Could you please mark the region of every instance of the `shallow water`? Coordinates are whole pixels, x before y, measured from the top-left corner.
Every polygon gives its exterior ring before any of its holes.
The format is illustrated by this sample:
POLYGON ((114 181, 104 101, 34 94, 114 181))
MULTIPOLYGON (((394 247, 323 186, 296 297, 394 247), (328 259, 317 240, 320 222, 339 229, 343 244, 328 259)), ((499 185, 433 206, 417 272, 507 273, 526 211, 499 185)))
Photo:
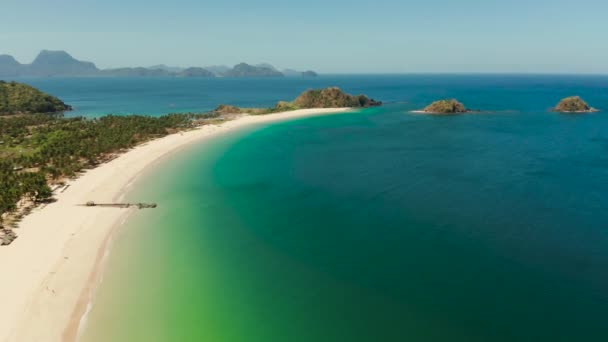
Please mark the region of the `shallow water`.
POLYGON ((431 76, 387 77, 365 82, 360 78, 348 79, 353 88, 390 102, 383 108, 253 127, 179 152, 137 182, 131 199, 159 203, 159 209, 137 212, 114 238, 112 254, 82 340, 86 342, 107 341, 535 341, 607 341, 608 335, 608 116, 603 112, 585 115, 561 115, 545 110, 562 97, 579 93, 597 108, 608 108, 607 78, 431 76), (437 97, 457 97, 472 108, 491 109, 489 113, 458 116, 426 116, 408 112, 437 97))

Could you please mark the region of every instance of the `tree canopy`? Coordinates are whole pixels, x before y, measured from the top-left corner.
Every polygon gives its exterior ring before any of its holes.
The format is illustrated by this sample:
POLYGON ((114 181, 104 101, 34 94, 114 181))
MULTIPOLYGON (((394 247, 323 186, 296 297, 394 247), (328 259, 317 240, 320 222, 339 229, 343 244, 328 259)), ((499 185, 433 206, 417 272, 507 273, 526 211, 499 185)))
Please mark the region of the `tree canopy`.
POLYGON ((71 110, 71 107, 59 99, 43 92, 33 87, 21 83, 0 81, 0 115, 20 114, 43 113, 53 113, 71 110))
POLYGON ((560 112, 586 112, 595 111, 595 109, 591 108, 581 97, 577 96, 573 96, 562 99, 554 109, 555 111, 560 112))
POLYGON ((465 113, 468 111, 464 105, 455 99, 448 99, 436 101, 424 108, 424 112, 431 113, 444 114, 448 114, 465 113))
POLYGON ((23 198, 28 198, 34 201, 43 201, 49 199, 52 195, 48 184, 63 177, 71 177, 84 169, 93 167, 111 158, 113 154, 132 147, 145 141, 164 136, 177 131, 191 128, 200 124, 199 120, 214 118, 217 114, 171 114, 159 117, 135 115, 123 116, 108 115, 97 119, 66 118, 61 115, 38 114, 0 117, 0 195, 0 214, 16 209, 17 202, 23 198))
POLYGON ((297 97, 293 102, 294 105, 300 108, 342 108, 349 107, 356 108, 378 106, 382 103, 371 99, 364 95, 352 95, 345 93, 340 89, 336 87, 329 87, 331 88, 307 90, 297 97))
POLYGON ((308 108, 367 107, 382 104, 363 95, 354 96, 347 94, 336 88, 306 91, 293 102, 278 102, 274 108, 242 108, 222 104, 213 111, 206 113, 194 113, 172 114, 156 117, 137 115, 118 116, 109 115, 94 119, 86 119, 81 117, 65 118, 62 113, 47 114, 69 109, 62 101, 24 84, 0 82, 0 106, 6 114, 35 114, 0 116, 0 200, 0 215, 15 210, 19 201, 25 198, 36 202, 48 200, 53 196, 49 185, 66 177, 74 176, 84 169, 91 168, 110 159, 116 154, 146 141, 198 126, 218 117, 231 118, 236 114, 248 114, 259 115, 308 108))

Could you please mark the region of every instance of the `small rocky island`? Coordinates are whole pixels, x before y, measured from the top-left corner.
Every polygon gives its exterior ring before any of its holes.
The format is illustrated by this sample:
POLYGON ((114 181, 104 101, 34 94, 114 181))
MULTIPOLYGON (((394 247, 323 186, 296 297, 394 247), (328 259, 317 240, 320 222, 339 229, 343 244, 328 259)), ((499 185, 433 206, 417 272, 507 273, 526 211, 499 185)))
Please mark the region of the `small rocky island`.
POLYGON ((242 108, 235 106, 222 104, 209 113, 220 115, 233 114, 244 114, 259 115, 303 109, 322 108, 364 108, 381 106, 382 102, 371 99, 364 95, 354 95, 348 94, 336 87, 331 87, 323 89, 314 89, 308 90, 299 95, 296 99, 290 102, 286 101, 279 101, 274 107, 268 108, 242 108))
POLYGON ((10 82, 0 81, 0 115, 28 114, 39 113, 55 113, 68 111, 73 108, 56 97, 47 94, 35 88, 25 84, 14 82, 10 82))
POLYGON ((353 108, 363 108, 381 106, 382 102, 371 99, 364 95, 352 95, 345 93, 340 89, 336 87, 328 87, 330 88, 308 90, 304 92, 291 103, 300 108, 344 108, 348 107, 353 108))
POLYGON ((597 112, 598 110, 589 106, 587 102, 584 101, 581 97, 577 96, 571 96, 573 97, 568 97, 561 100, 558 105, 552 110, 556 112, 569 113, 582 113, 597 112))
POLYGON ((470 112, 462 103, 455 99, 448 99, 436 101, 424 108, 422 112, 432 114, 458 114, 470 112))

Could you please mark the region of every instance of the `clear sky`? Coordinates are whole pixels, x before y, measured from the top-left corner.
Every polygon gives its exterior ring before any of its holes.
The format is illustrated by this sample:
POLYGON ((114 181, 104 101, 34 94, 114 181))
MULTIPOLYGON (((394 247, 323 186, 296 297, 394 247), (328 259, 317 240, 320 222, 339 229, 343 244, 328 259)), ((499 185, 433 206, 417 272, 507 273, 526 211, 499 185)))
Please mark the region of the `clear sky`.
POLYGON ((298 1, 276 0, 174 0, 170 1, 140 0, 0 0, 0 53, 10 54, 23 63, 29 63, 41 49, 66 50, 78 59, 94 61, 99 67, 144 66, 162 63, 179 66, 232 65, 242 61, 254 63, 267 62, 278 66, 338 73, 441 72, 523 72, 608 73, 608 0, 602 0, 375 0, 314 0, 298 1))

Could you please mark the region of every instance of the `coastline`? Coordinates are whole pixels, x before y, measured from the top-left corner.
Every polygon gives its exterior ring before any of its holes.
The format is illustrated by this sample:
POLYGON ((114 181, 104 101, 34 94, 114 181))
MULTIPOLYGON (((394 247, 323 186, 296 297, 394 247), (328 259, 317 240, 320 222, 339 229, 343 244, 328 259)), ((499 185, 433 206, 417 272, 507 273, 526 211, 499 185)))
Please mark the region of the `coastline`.
POLYGON ((483 113, 485 112, 473 110, 468 110, 464 112, 445 113, 435 112, 431 112, 423 110, 411 110, 413 111, 409 111, 409 113, 418 114, 423 114, 439 116, 442 115, 456 115, 469 114, 473 114, 477 113, 478 114, 483 113))
POLYGON ((112 233, 126 218, 133 209, 124 209, 77 206, 88 201, 107 202, 118 202, 129 190, 130 184, 146 170, 164 157, 192 143, 200 143, 209 138, 247 126, 319 115, 347 112, 349 108, 330 108, 326 109, 309 109, 258 116, 248 115, 216 125, 206 125, 193 130, 174 134, 142 144, 111 161, 87 172, 77 179, 68 182, 69 186, 65 191, 55 194, 56 202, 37 208, 21 222, 18 229, 19 237, 10 245, 0 249, 0 269, 4 273, 0 295, 0 342, 54 341, 76 341, 81 319, 86 312, 92 294, 103 270, 104 257, 111 242, 112 233))

